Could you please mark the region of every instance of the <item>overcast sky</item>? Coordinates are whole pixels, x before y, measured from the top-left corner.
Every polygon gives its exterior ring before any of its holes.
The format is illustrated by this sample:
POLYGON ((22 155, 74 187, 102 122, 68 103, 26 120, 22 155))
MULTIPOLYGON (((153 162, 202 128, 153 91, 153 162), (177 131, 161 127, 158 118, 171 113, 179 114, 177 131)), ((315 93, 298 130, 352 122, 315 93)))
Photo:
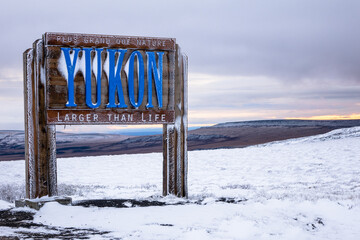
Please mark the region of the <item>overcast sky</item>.
POLYGON ((12 1, 2 1, 0 12, 0 46, 1 50, 0 59, 0 129, 23 129, 23 100, 22 53, 45 32, 65 32, 166 37, 175 38, 189 58, 189 124, 205 124, 232 121, 283 118, 305 118, 317 116, 330 116, 360 117, 360 13, 360 0, 302 0, 194 1, 112 1, 108 0, 66 1, 12 1))

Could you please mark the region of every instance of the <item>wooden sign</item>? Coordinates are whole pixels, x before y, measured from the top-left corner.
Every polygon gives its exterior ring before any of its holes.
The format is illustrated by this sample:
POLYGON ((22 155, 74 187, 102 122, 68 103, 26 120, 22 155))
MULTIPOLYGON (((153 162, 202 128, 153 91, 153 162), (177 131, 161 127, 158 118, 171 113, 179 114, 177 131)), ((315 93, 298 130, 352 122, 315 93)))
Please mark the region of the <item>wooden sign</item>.
POLYGON ((53 33, 45 33, 42 39, 36 41, 32 49, 27 50, 24 54, 24 87, 25 107, 27 198, 33 198, 48 195, 57 195, 56 170, 56 156, 55 125, 142 124, 163 124, 163 156, 164 160, 163 171, 164 187, 163 194, 175 194, 179 196, 187 196, 187 149, 186 145, 187 127, 187 57, 182 53, 174 38, 135 37, 87 34, 53 33))
POLYGON ((47 99, 46 103, 48 124, 151 124, 158 123, 162 124, 174 122, 174 92, 175 70, 175 39, 167 38, 124 37, 120 36, 65 34, 45 33, 45 41, 47 80, 47 99))

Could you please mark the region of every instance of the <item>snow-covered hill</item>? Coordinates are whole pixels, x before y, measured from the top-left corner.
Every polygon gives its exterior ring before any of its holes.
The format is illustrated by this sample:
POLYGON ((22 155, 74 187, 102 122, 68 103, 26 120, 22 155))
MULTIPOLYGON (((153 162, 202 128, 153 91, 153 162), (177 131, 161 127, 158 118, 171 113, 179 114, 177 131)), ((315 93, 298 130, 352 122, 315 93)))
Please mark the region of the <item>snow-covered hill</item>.
POLYGON ((291 139, 283 141, 269 143, 272 144, 279 144, 277 145, 286 144, 284 145, 292 144, 296 144, 310 142, 318 142, 335 140, 351 138, 359 138, 360 136, 360 127, 354 127, 350 128, 346 128, 334 130, 330 132, 323 134, 300 138, 295 139, 291 139))
MULTIPOLYGON (((111 139, 116 138, 120 140, 126 139, 130 137, 116 134, 111 134, 89 133, 70 133, 56 132, 56 140, 58 144, 61 143, 85 142, 101 141, 105 141, 111 139)), ((24 131, 16 130, 0 130, 0 149, 2 150, 7 148, 12 149, 18 149, 24 147, 24 131)))
MULTIPOLYGON (((360 235, 360 127, 340 129, 322 135, 276 142, 244 148, 196 151, 189 152, 189 202, 184 205, 157 207, 119 209, 111 208, 90 208, 63 206, 54 203, 45 205, 35 216, 35 222, 55 226, 85 228, 90 228, 111 232, 102 237, 128 239, 327 239, 357 239, 360 235), (231 198, 235 203, 218 202, 222 198, 231 198)), ((170 203, 182 201, 173 197, 161 198, 162 184, 162 156, 158 153, 146 154, 58 159, 58 180, 60 192, 65 195, 72 196, 74 200, 101 198, 153 199, 170 203)), ((24 161, 0 162, 0 199, 9 200, 20 197, 24 184, 24 161)), ((15 234, 16 229, 2 228, 8 235, 15 234)), ((5 208, 8 203, 1 201, 0 207, 5 208)))
POLYGON ((277 120, 262 120, 248 121, 232 122, 220 123, 213 126, 214 127, 238 127, 247 126, 260 127, 268 126, 295 127, 312 127, 316 126, 327 127, 344 128, 358 126, 360 125, 360 120, 286 120, 281 119, 277 120))
MULTIPOLYGON (((360 120, 330 120, 324 121, 316 120, 263 120, 259 121, 250 121, 221 123, 216 125, 189 130, 188 135, 188 150, 204 150, 226 148, 238 148, 293 138, 305 137, 317 134, 322 134, 337 129, 360 126, 360 120)), ((144 136, 139 136, 140 129, 136 136, 129 136, 116 134, 94 133, 70 133, 56 132, 57 144, 57 154, 59 158, 74 157, 129 154, 160 152, 162 151, 162 134, 150 135, 153 131, 142 129, 144 136)), ((24 159, 24 131, 18 131, 0 130, 0 161, 15 160, 20 160, 24 159)))

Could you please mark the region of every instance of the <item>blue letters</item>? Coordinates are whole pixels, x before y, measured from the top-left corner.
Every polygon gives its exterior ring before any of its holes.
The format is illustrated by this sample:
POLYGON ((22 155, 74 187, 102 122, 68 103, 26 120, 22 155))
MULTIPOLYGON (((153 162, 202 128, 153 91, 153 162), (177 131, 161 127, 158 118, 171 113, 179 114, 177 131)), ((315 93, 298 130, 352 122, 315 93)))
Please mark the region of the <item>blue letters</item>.
POLYGON ((138 51, 133 51, 130 57, 129 68, 128 84, 129 94, 129 98, 131 105, 137 108, 142 104, 144 93, 144 65, 143 58, 140 52, 138 51), (135 102, 134 85, 134 60, 136 54, 139 63, 138 70, 139 68, 138 75, 138 99, 137 103, 135 102))
POLYGON ((102 48, 96 48, 97 68, 97 75, 96 79, 97 83, 97 100, 96 104, 93 104, 92 99, 92 87, 91 80, 92 76, 91 59, 91 54, 92 48, 83 48, 83 49, 85 53, 85 82, 86 90, 85 88, 86 100, 86 105, 91 108, 96 108, 100 106, 101 102, 101 75, 102 71, 101 56, 102 48))
MULTIPOLYGON (((83 51, 83 58, 85 62, 84 76, 85 80, 85 100, 87 106, 92 109, 97 108, 101 105, 101 81, 103 69, 103 65, 101 55, 104 50, 103 48, 65 48, 61 48, 64 55, 67 70, 68 92, 68 97, 66 107, 76 107, 74 87, 75 70, 80 51, 83 51), (94 50, 96 53, 93 63, 96 63, 96 102, 92 102, 92 69, 93 67, 91 54, 94 50)), ((125 101, 121 77, 123 62, 128 49, 107 49, 109 65, 108 78, 108 101, 107 108, 126 108, 128 107, 125 101)), ((143 103, 145 88, 145 70, 143 54, 140 51, 136 50, 131 52, 129 59, 128 83, 128 89, 129 101, 132 107, 139 108, 143 103), (135 95, 135 86, 138 85, 137 98, 135 95), (137 69, 135 69, 135 59, 137 59, 137 69), (135 79, 135 72, 137 72, 138 77, 135 79)), ((148 96, 146 108, 154 108, 152 101, 153 85, 153 79, 159 110, 163 106, 163 58, 164 52, 157 52, 157 57, 154 52, 146 52, 147 70, 147 90, 148 96)))
POLYGON ((116 50, 118 49, 108 49, 109 65, 109 102, 107 105, 108 108, 116 108, 114 107, 122 108, 126 108, 127 106, 125 103, 121 81, 121 69, 124 56, 127 50, 122 49, 116 50), (116 67, 115 64, 115 52, 119 52, 118 62, 116 67), (118 101, 119 99, 119 104, 115 104, 115 92, 117 89, 118 101))
POLYGON ((63 51, 65 58, 66 65, 68 73, 68 102, 66 103, 66 107, 76 107, 77 105, 75 104, 74 97, 74 72, 78 56, 78 54, 80 50, 80 48, 75 48, 73 49, 74 53, 73 61, 71 64, 70 53, 71 49, 69 48, 61 48, 62 52, 63 51))
POLYGON ((152 78, 153 74, 151 73, 154 73, 154 77, 156 92, 158 103, 158 107, 162 109, 162 74, 163 70, 162 61, 164 52, 159 52, 157 53, 158 57, 158 68, 156 68, 156 61, 154 52, 145 52, 148 56, 148 101, 147 108, 153 108, 152 101, 152 78))

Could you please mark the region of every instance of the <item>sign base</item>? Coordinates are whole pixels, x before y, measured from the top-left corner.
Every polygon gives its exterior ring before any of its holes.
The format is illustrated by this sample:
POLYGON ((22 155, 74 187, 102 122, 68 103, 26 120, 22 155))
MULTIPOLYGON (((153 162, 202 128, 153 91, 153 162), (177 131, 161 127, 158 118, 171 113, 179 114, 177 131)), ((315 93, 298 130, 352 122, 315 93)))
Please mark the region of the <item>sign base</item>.
POLYGON ((38 210, 46 203, 51 202, 57 202, 63 205, 71 205, 72 203, 72 198, 68 197, 61 197, 55 196, 53 197, 45 197, 33 199, 24 199, 16 200, 15 203, 15 207, 28 207, 33 209, 38 210))

